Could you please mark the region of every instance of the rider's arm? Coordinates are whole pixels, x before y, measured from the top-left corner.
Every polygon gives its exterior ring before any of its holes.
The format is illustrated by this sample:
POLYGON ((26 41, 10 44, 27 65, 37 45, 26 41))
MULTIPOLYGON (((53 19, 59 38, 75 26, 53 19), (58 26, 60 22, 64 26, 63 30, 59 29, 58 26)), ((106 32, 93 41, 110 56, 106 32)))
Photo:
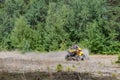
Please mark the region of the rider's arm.
POLYGON ((76 51, 75 49, 69 49, 68 51, 72 53, 76 51))

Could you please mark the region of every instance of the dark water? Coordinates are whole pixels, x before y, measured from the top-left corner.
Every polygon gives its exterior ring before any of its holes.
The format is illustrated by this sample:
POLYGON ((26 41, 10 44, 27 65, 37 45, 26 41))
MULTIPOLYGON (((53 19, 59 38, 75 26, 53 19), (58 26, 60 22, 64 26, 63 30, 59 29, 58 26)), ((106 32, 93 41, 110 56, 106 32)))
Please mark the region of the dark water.
POLYGON ((104 76, 103 78, 103 76, 97 77, 95 77, 88 73, 84 73, 70 72, 58 72, 52 73, 48 72, 50 73, 44 72, 38 72, 30 73, 32 72, 26 73, 11 73, 1 72, 0 75, 0 80, 119 80, 117 78, 113 77, 104 76))

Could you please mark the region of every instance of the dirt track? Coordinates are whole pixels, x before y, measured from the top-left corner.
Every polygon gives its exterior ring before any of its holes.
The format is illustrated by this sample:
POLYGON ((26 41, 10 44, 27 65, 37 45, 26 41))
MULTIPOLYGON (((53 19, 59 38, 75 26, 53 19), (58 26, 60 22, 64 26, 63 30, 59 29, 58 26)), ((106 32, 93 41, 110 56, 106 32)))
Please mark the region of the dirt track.
POLYGON ((59 63, 60 64, 63 66, 63 71, 67 71, 69 67, 70 72, 71 71, 80 72, 89 72, 95 75, 99 76, 103 75, 108 76, 114 76, 120 78, 120 65, 115 63, 116 59, 117 61, 117 56, 109 55, 110 56, 106 55, 91 55, 89 58, 89 60, 81 61, 77 62, 73 61, 65 61, 64 56, 68 53, 64 51, 60 52, 53 52, 45 54, 33 53, 19 54, 19 52, 15 52, 15 51, 13 52, 0 52, 0 71, 14 72, 21 73, 26 72, 43 71, 54 71, 52 72, 56 71, 56 67, 59 63))

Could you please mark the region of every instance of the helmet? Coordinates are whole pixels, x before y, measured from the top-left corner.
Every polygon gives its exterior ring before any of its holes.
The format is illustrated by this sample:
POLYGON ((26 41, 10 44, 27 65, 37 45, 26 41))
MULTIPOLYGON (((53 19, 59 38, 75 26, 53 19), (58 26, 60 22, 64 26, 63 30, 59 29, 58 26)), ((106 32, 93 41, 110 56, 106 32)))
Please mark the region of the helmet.
POLYGON ((78 47, 78 45, 73 45, 73 49, 77 49, 78 47))

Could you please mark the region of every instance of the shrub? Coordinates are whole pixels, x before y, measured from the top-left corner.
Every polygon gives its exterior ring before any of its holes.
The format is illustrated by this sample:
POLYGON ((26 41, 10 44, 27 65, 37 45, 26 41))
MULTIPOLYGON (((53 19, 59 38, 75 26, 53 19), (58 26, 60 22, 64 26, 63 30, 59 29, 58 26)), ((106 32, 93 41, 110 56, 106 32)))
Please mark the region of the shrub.
POLYGON ((59 63, 56 67, 56 71, 59 72, 61 72, 63 70, 63 66, 60 64, 59 63))
POLYGON ((120 53, 118 56, 118 61, 117 59, 116 63, 120 63, 120 53))

